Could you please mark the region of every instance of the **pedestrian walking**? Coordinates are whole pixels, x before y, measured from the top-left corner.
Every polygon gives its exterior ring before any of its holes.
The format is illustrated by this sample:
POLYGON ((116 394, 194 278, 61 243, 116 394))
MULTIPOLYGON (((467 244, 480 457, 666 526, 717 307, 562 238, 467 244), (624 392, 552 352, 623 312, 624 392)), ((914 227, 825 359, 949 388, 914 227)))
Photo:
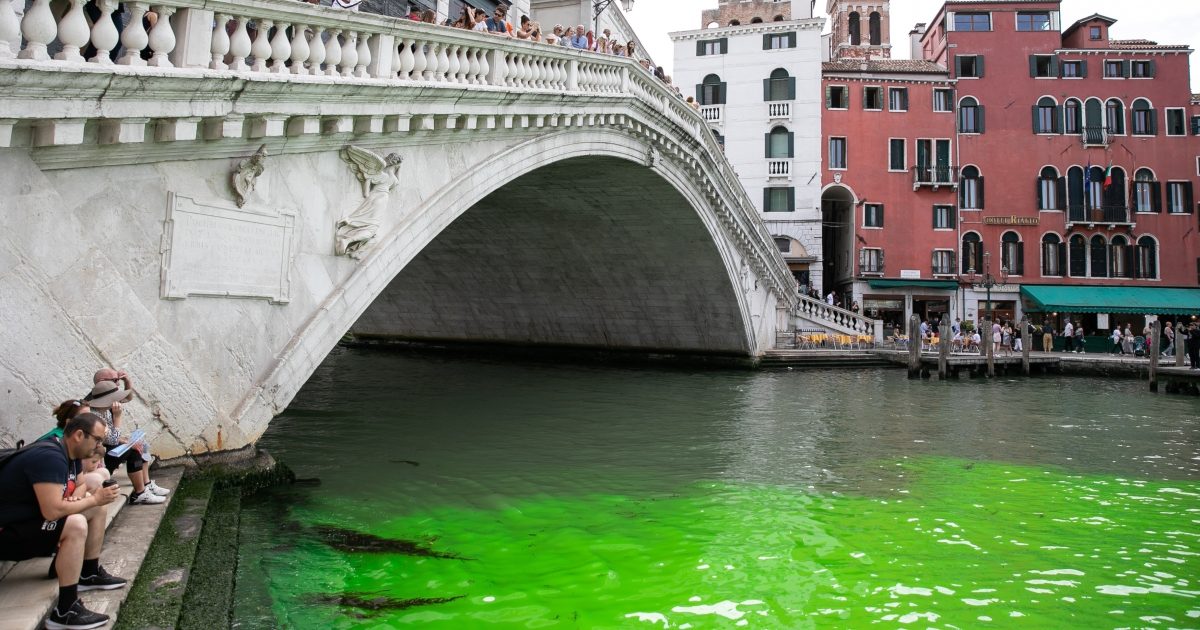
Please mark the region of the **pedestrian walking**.
POLYGON ((1172 322, 1166 322, 1162 335, 1166 340, 1166 345, 1162 353, 1162 357, 1170 357, 1174 356, 1175 348, 1175 332, 1173 328, 1172 322))
POLYGON ((1045 319, 1042 328, 1042 346, 1043 352, 1053 352, 1053 327, 1049 319, 1045 319))
POLYGON ((1063 352, 1072 353, 1074 349, 1074 327, 1070 319, 1068 319, 1064 327, 1062 334, 1064 342, 1063 352))
POLYGON ((1085 332, 1081 321, 1077 321, 1075 327, 1075 332, 1076 348, 1075 352, 1080 353, 1085 353, 1085 332))

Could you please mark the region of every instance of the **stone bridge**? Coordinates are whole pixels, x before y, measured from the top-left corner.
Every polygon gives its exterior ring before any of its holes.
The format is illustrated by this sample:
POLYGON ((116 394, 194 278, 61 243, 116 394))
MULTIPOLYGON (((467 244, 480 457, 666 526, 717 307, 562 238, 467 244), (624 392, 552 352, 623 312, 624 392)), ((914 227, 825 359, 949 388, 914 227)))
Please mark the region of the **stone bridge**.
POLYGON ((9 0, 0 2, 0 387, 5 392, 0 444, 35 437, 51 426, 50 407, 88 391, 92 371, 109 364, 133 373, 139 391, 128 416, 148 432, 162 457, 237 448, 254 442, 344 335, 726 355, 753 360, 771 345, 795 304, 795 283, 703 120, 632 60, 280 0, 169 0, 160 4, 126 2, 127 19, 113 22, 114 0, 98 0, 91 20, 76 0, 60 18, 41 0, 18 16, 9 0), (149 8, 158 20, 147 34, 141 16, 149 8))

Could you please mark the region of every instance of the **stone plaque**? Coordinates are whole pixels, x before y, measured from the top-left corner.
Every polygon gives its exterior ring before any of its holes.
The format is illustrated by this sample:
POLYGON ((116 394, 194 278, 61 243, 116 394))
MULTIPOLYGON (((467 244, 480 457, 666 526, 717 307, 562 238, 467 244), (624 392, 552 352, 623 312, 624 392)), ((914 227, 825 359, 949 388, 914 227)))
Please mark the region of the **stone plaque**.
POLYGON ((167 214, 162 242, 161 299, 184 299, 190 296, 246 298, 265 298, 274 303, 286 303, 290 301, 291 268, 294 256, 295 214, 234 207, 217 201, 201 202, 169 192, 167 214))

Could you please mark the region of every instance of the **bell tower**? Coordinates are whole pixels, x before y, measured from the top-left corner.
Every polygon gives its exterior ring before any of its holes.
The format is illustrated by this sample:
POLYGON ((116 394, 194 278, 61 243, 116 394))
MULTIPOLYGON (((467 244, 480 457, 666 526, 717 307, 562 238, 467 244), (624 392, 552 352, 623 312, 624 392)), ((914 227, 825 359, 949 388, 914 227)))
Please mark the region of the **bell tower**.
POLYGON ((891 59, 890 26, 890 0, 827 0, 827 10, 832 27, 830 39, 830 58, 835 60, 840 59, 891 59))

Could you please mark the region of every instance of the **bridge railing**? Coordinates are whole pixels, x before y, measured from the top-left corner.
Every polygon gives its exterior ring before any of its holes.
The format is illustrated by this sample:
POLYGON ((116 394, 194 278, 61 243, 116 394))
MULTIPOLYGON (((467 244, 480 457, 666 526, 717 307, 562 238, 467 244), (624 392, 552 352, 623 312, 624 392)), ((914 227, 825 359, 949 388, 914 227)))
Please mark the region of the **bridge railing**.
MULTIPOLYGON (((724 199, 731 211, 724 221, 732 239, 751 252, 750 262, 771 284, 781 303, 795 306, 795 284, 757 212, 702 117, 632 59, 606 55, 371 14, 336 10, 291 0, 168 0, 154 2, 95 0, 93 17, 89 19, 87 0, 70 0, 68 11, 56 18, 48 0, 34 0, 22 16, 16 14, 12 0, 0 0, 0 69, 38 69, 71 72, 193 77, 198 80, 239 79, 330 84, 376 82, 384 85, 515 91, 613 98, 615 105, 637 105, 656 113, 678 128, 668 134, 685 142, 693 156, 689 167, 703 167, 712 185, 710 197, 724 199), (147 12, 154 13, 153 26, 145 28, 147 12)), ((37 112, 18 111, 0 105, 0 119, 18 120, 39 118, 37 112)), ((666 129, 646 128, 642 134, 660 140, 666 129)), ((334 106, 338 98, 336 89, 327 96, 334 106)))
POLYGON ((800 294, 798 303, 794 312, 799 316, 810 321, 822 323, 840 332, 871 335, 878 341, 882 341, 882 322, 836 306, 830 305, 824 301, 800 294))

